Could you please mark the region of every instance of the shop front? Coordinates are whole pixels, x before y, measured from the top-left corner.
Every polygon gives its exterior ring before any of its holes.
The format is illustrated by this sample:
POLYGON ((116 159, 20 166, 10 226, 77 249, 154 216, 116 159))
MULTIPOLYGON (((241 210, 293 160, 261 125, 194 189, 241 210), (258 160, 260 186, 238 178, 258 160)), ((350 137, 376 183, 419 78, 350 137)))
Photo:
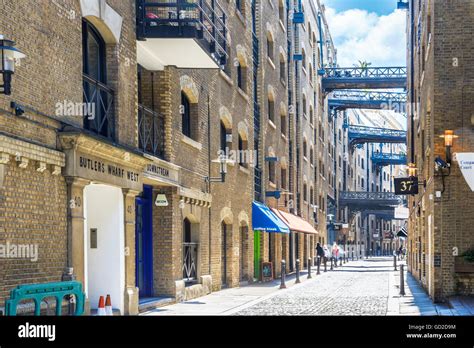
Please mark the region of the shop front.
POLYGON ((129 150, 102 141, 98 138, 79 133, 61 133, 60 138, 61 147, 66 156, 66 166, 64 172, 67 184, 68 210, 67 224, 68 228, 68 266, 72 268, 77 280, 82 281, 86 295, 86 309, 93 313, 97 308, 100 296, 110 295, 113 308, 121 314, 138 314, 138 289, 135 283, 135 198, 143 189, 143 169, 147 161, 141 156, 129 150))
MULTIPOLYGON (((276 248, 269 246, 266 253, 264 252, 266 247, 264 241, 266 240, 271 241, 268 235, 266 239, 264 233, 274 233, 289 234, 289 228, 269 207, 261 203, 253 201, 252 206, 252 226, 254 233, 254 277, 261 281, 264 278, 262 272, 263 267, 265 262, 271 264, 269 267, 273 270, 276 265, 272 262, 271 251, 275 252, 276 248)), ((270 274, 268 278, 273 278, 274 274, 270 274)))

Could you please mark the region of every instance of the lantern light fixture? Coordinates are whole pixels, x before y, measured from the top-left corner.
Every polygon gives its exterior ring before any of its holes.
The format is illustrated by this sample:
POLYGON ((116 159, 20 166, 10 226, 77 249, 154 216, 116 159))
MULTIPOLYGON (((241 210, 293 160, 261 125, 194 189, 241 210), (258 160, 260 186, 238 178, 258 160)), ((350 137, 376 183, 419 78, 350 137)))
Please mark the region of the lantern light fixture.
POLYGON ((11 40, 5 39, 3 35, 0 35, 0 60, 1 64, 0 77, 0 93, 7 95, 11 95, 11 77, 14 73, 15 69, 15 65, 17 62, 19 60, 26 57, 26 55, 16 48, 14 46, 15 42, 11 40))
POLYGON ((439 136, 444 139, 444 141, 446 152, 446 161, 450 166, 452 158, 451 153, 451 149, 453 145, 454 139, 458 138, 458 136, 454 134, 454 130, 445 130, 443 135, 439 136))

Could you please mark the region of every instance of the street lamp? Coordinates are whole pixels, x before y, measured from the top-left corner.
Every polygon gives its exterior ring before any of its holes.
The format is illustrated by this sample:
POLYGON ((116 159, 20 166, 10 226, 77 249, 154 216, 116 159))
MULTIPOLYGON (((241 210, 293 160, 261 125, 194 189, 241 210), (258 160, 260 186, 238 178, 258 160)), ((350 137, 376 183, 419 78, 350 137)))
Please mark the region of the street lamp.
POLYGON ((218 159, 211 161, 214 163, 219 163, 220 167, 220 177, 207 177, 205 178, 207 182, 219 182, 223 183, 225 182, 225 178, 227 171, 227 166, 228 160, 226 155, 225 154, 221 154, 218 159))
POLYGON ((0 35, 0 58, 1 62, 0 79, 0 92, 6 95, 11 95, 11 76, 14 72, 15 64, 16 61, 27 56, 14 47, 15 42, 11 40, 4 39, 3 35, 0 35))
POLYGON ((441 138, 444 138, 445 147, 446 151, 446 161, 450 166, 451 162, 451 148, 453 145, 453 140, 459 136, 455 135, 453 130, 445 130, 443 135, 440 135, 441 138))
POLYGON ((413 163, 409 163, 408 166, 407 170, 409 177, 415 177, 416 175, 416 173, 417 169, 415 164, 413 163))

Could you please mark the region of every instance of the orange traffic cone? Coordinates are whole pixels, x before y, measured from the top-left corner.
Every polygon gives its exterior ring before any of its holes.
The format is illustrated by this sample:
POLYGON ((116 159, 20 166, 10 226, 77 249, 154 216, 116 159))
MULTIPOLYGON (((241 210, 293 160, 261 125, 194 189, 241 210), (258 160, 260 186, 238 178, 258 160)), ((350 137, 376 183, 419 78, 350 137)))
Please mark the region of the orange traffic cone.
POLYGON ((105 311, 106 315, 110 316, 113 315, 112 305, 111 304, 111 298, 109 294, 107 294, 105 306, 105 311))
POLYGON ((99 302, 97 313, 98 316, 105 316, 106 314, 106 312, 104 302, 104 297, 100 295, 99 302))

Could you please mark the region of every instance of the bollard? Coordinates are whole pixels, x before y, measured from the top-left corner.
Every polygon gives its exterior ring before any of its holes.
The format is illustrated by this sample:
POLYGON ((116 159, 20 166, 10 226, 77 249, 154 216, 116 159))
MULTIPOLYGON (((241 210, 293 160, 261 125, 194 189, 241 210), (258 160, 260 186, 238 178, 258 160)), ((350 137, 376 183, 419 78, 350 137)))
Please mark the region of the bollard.
POLYGON ((324 272, 327 272, 327 257, 324 257, 324 272))
POLYGON ((342 260, 342 257, 340 257, 340 264, 341 268, 343 264, 342 260))
POLYGON ((332 272, 333 268, 333 257, 331 257, 330 262, 331 262, 330 269, 332 272))
POLYGON ((394 267, 394 271, 397 271, 397 259, 395 254, 393 257, 394 263, 393 261, 394 267))
POLYGON ((281 280, 280 289, 286 289, 285 279, 286 273, 286 264, 285 260, 282 260, 281 263, 281 280))
POLYGON ((295 283, 300 283, 300 261, 298 258, 296 261, 296 279, 295 283))
POLYGON ((401 296, 405 296, 404 281, 404 264, 400 265, 400 294, 401 296))
POLYGON ((308 272, 307 279, 311 279, 312 278, 311 273, 311 258, 308 258, 308 272))
POLYGON ((317 275, 320 275, 320 267, 321 259, 319 255, 317 258, 317 275))

